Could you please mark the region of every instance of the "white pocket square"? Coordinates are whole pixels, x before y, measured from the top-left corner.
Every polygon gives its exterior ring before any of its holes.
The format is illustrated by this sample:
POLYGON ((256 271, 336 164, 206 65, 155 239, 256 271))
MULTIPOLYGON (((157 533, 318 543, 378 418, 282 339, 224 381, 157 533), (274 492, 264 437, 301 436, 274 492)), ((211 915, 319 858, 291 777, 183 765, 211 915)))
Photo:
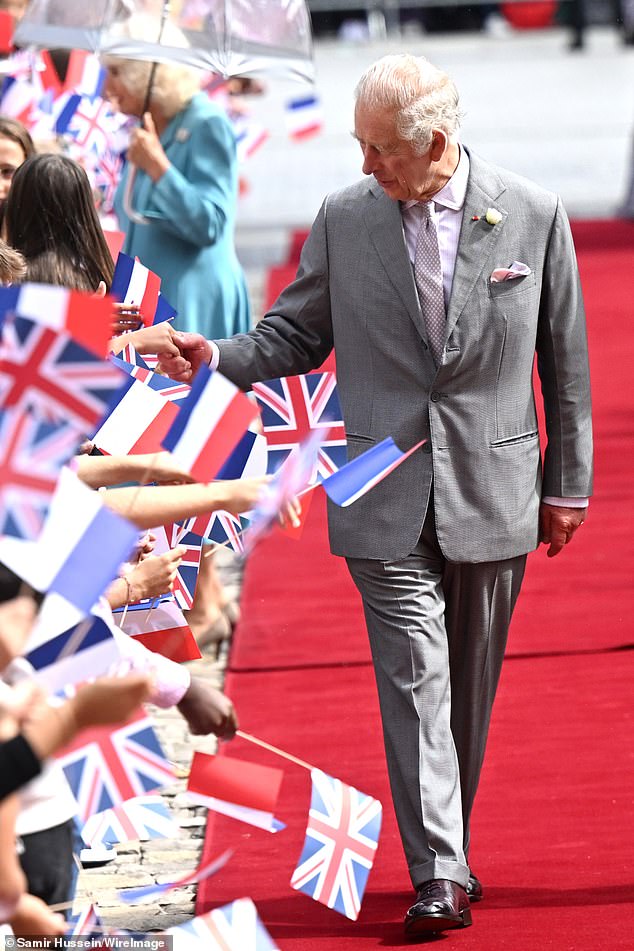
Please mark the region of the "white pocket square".
POLYGON ((497 283, 530 275, 531 270, 525 263, 514 261, 506 268, 497 268, 492 271, 490 278, 491 283, 497 283))

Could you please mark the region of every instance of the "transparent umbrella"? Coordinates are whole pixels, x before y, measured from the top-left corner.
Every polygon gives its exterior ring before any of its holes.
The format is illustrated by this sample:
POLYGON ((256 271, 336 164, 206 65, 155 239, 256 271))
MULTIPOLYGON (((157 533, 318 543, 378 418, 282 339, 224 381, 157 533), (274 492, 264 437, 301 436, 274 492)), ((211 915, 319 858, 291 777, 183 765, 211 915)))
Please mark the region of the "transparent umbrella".
MULTIPOLYGON (((52 49, 83 49, 94 53, 148 61, 154 64, 150 75, 143 112, 148 108, 157 63, 176 63, 211 71, 226 77, 266 74, 310 82, 314 80, 310 19, 304 0, 32 0, 14 35, 14 42, 21 46, 34 46, 52 49), (144 20, 144 35, 142 40, 129 37, 126 22, 140 15, 144 20), (178 35, 179 46, 163 41, 178 35)), ((129 217, 138 224, 147 224, 149 220, 133 209, 131 199, 135 176, 134 168, 127 179, 123 205, 129 217)))
POLYGON ((16 30, 14 40, 17 45, 67 49, 84 49, 99 54, 117 55, 131 59, 183 64, 215 72, 223 76, 276 75, 310 82, 314 79, 310 17, 304 0, 31 0, 27 11, 16 30), (150 16, 152 27, 144 40, 135 40, 125 36, 125 21, 138 13, 150 16), (169 20, 183 32, 188 46, 179 47, 163 44, 164 26, 169 20))

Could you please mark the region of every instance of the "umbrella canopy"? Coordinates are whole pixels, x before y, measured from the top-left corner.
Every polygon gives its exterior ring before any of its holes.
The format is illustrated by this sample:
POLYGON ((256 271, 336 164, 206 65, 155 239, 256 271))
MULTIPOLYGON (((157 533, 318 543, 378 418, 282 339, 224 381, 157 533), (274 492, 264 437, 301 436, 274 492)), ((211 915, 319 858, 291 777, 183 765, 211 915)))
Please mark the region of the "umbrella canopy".
POLYGON ((85 49, 97 54, 116 55, 131 59, 168 63, 178 63, 216 72, 225 77, 261 74, 274 74, 311 82, 314 78, 310 18, 304 0, 159 0, 31 0, 27 11, 16 30, 14 40, 17 45, 67 49, 85 49), (140 13, 149 18, 150 29, 142 41, 126 36, 125 22, 140 13), (182 46, 166 44, 159 39, 172 33, 161 28, 164 19, 179 28, 184 38, 182 46))

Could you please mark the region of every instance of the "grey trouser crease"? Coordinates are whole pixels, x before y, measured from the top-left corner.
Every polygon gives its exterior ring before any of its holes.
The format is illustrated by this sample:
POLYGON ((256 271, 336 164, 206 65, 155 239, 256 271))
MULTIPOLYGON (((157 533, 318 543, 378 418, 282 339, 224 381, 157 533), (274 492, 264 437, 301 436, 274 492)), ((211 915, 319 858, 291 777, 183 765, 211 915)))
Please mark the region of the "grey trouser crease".
POLYGON ((483 760, 492 706, 499 678, 511 617, 523 578, 526 555, 494 563, 450 564, 443 557, 436 536, 432 515, 428 514, 417 547, 408 557, 394 563, 348 558, 349 571, 362 597, 378 689, 388 770, 395 810, 412 882, 415 887, 433 878, 447 878, 465 886, 468 878, 469 821, 483 760))

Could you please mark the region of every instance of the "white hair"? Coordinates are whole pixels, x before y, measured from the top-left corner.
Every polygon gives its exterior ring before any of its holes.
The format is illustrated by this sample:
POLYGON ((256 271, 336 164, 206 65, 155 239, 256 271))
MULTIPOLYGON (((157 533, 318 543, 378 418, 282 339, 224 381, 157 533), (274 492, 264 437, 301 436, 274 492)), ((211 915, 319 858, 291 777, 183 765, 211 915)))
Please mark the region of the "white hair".
MULTIPOLYGON (((151 104, 156 106, 167 119, 172 118, 188 104, 201 87, 201 71, 195 68, 175 63, 159 63, 155 71, 150 99, 151 104)), ((118 56, 104 54, 101 58, 104 65, 117 67, 121 81, 129 92, 143 96, 147 88, 153 64, 148 61, 129 59, 118 56)), ((112 32, 119 37, 145 41, 157 33, 157 18, 139 12, 114 25, 112 32)), ((162 36, 162 44, 169 47, 184 48, 189 46, 187 39, 177 26, 168 20, 165 24, 162 36)))
POLYGON ((415 57, 409 54, 394 54, 385 56, 368 68, 359 81, 354 91, 355 103, 372 110, 389 110, 394 113, 397 132, 402 139, 411 143, 419 154, 425 153, 430 147, 433 130, 442 130, 450 139, 456 135, 462 115, 459 106, 459 95, 453 80, 423 57, 415 57))

